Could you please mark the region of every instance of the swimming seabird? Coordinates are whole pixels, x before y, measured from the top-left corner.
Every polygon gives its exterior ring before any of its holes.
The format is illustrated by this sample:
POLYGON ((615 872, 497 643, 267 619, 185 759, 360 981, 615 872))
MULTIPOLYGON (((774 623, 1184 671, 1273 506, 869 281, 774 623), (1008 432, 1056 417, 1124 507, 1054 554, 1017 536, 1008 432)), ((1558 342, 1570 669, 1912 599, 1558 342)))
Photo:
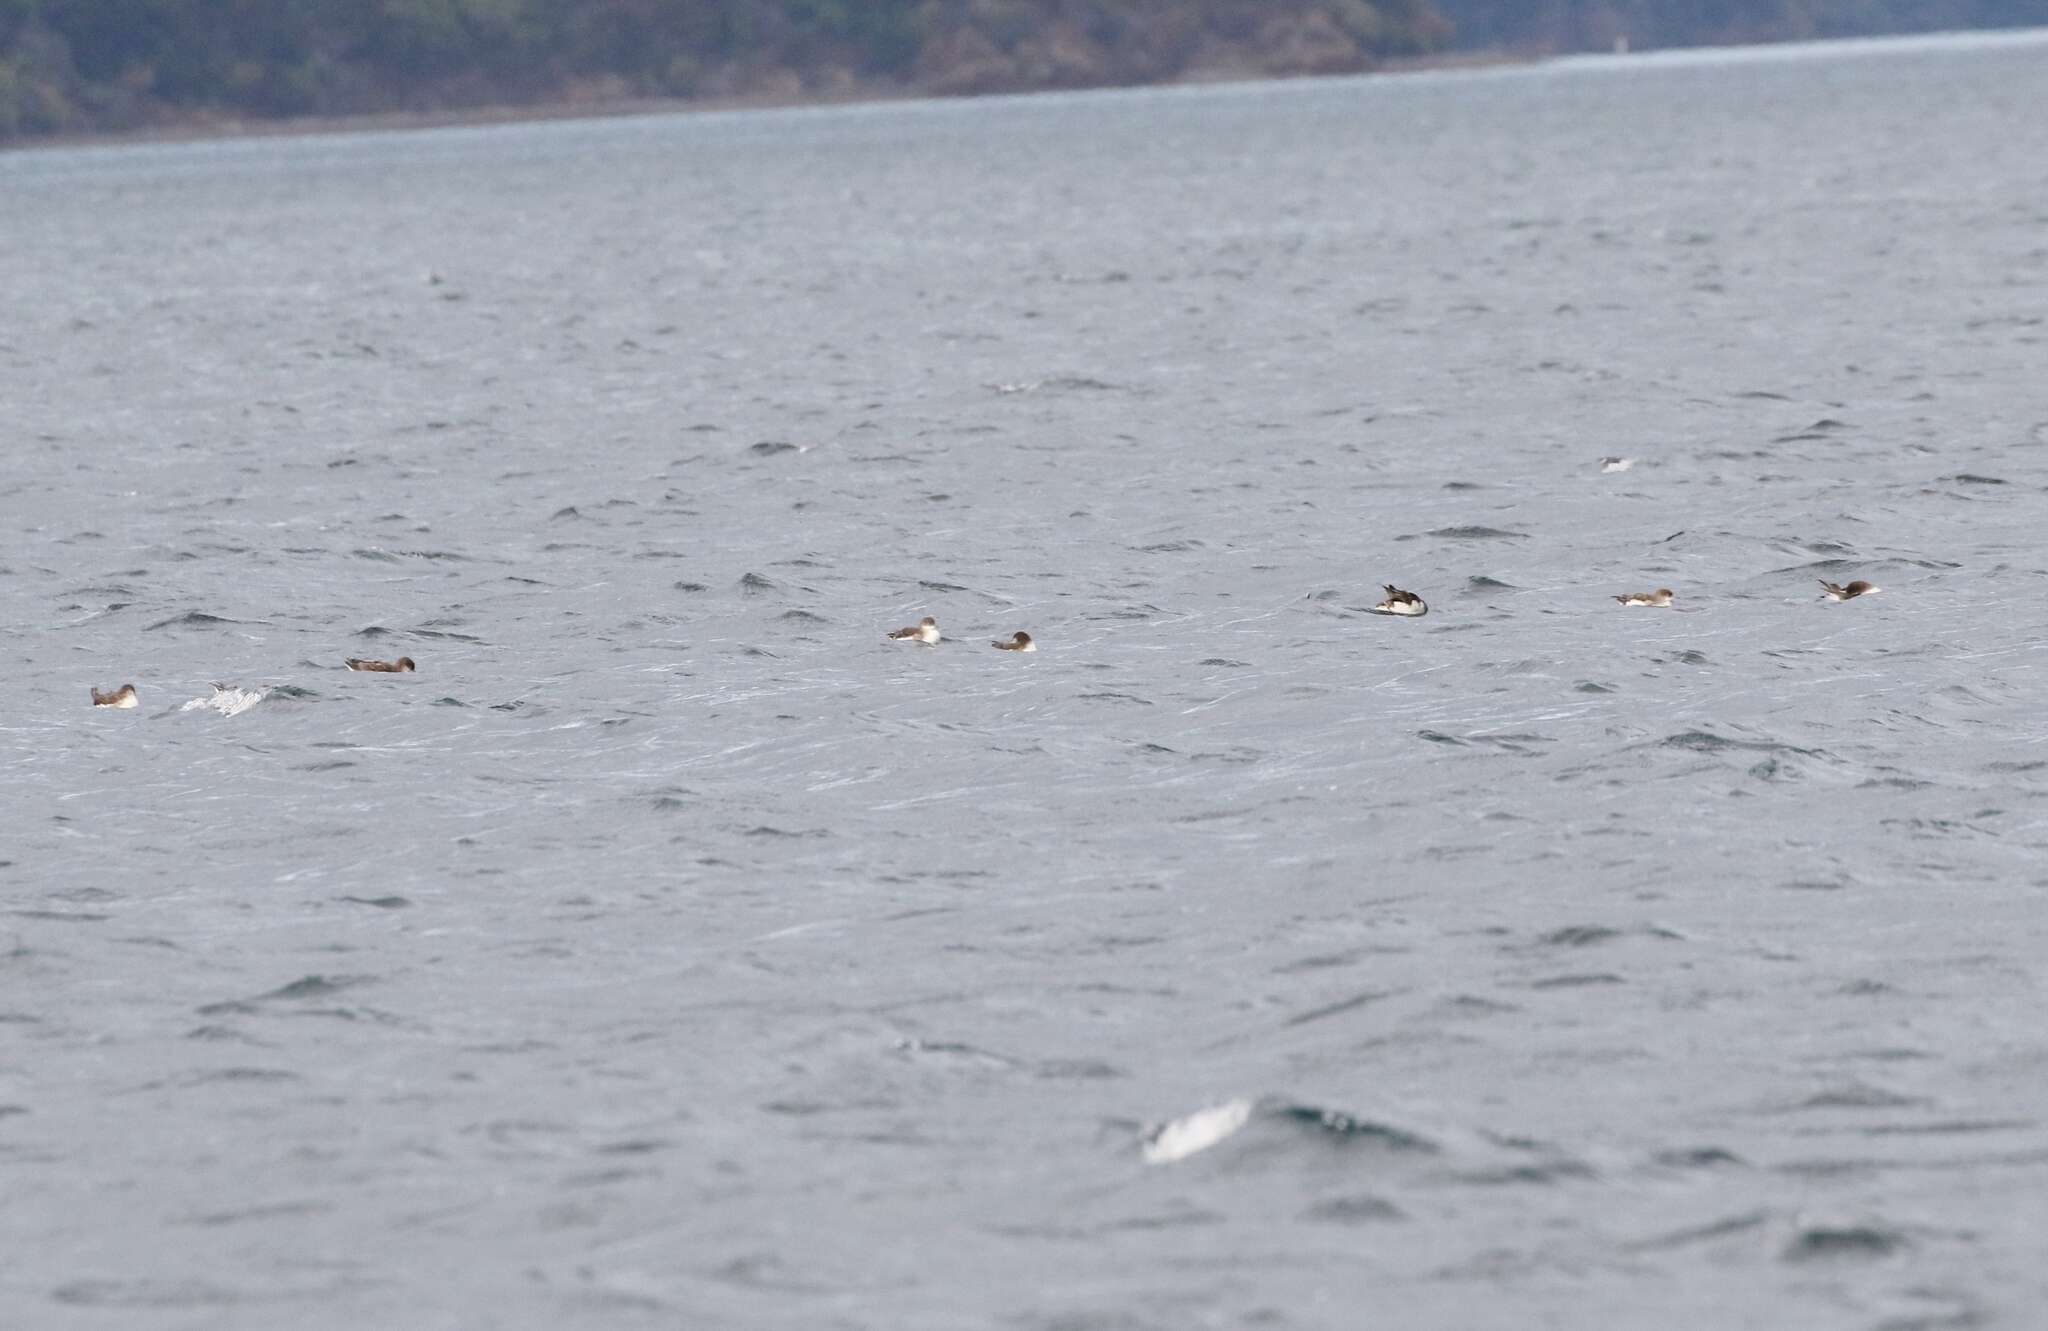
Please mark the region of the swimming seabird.
POLYGON ((1036 652, 1036 644, 1027 632, 1017 631, 1010 641, 997 640, 991 644, 999 650, 1022 652, 1036 652))
POLYGON ((1824 598, 1839 602, 1865 595, 1877 593, 1883 589, 1867 581, 1855 580, 1843 586, 1823 580, 1819 580, 1824 589, 1824 598))
POLYGON ((916 627, 900 628, 888 634, 889 639, 899 641, 912 641, 927 645, 937 644, 941 639, 936 619, 930 616, 925 616, 916 627))
POLYGON ((1670 607, 1674 594, 1670 588, 1659 588, 1653 593, 1632 593, 1624 595, 1617 595, 1613 598, 1625 606, 1670 607))
POLYGON ((1428 613, 1428 608, 1423 599, 1411 592, 1400 589, 1391 584, 1383 584, 1388 597, 1373 608, 1373 613, 1412 617, 1419 617, 1428 613))
POLYGON ((355 658, 347 659, 346 664, 349 669, 355 671, 392 673, 411 672, 416 668, 413 659, 408 656, 403 656, 394 662, 389 662, 355 658))
POLYGON ((94 706, 122 709, 132 709, 138 706, 138 699, 135 687, 132 683, 122 685, 119 689, 103 693, 98 687, 91 687, 91 698, 94 706))

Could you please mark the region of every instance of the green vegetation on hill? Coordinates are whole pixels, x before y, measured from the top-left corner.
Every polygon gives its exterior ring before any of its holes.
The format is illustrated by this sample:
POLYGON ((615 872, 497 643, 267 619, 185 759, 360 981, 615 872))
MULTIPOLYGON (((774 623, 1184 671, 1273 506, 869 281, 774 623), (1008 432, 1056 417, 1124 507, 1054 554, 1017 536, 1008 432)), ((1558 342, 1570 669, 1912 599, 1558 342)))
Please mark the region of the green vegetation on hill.
POLYGON ((1161 81, 1215 71, 1241 74, 1351 71, 1441 46, 1450 30, 1426 0, 0 0, 0 137, 222 117, 328 115, 510 104, 602 102, 641 97, 806 97, 873 91, 964 93, 1161 81))
POLYGON ((1957 29, 2048 25, 2048 0, 1434 0, 1435 6, 1455 25, 1458 45, 1539 51, 1607 50, 1622 38, 1638 48, 1764 42, 1957 29))
POLYGON ((873 92, 954 94, 1163 81, 1203 76, 1349 72, 1451 46, 1538 50, 1603 49, 1624 35, 1638 47, 2048 22, 2048 0, 0 0, 0 137, 235 119, 442 110, 490 105, 597 104, 646 97, 754 97, 783 100, 873 92))

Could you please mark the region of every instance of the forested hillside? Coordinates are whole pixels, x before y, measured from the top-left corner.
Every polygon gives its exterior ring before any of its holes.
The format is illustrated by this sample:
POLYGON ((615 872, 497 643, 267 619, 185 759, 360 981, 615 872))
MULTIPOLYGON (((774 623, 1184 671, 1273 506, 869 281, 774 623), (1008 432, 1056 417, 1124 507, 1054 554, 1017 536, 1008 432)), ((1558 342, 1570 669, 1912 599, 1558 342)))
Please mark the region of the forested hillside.
POLYGON ((2048 0, 0 0, 0 137, 240 119, 549 104, 609 104, 650 97, 795 99, 875 93, 958 94, 1231 76, 1345 72, 1456 47, 1516 51, 1604 49, 1624 35, 1637 47, 1969 26, 2048 24, 2048 0))
POLYGON ((869 91, 951 94, 1160 81, 1204 73, 1271 74, 1360 70, 1390 56, 1423 53, 1444 45, 1450 29, 1426 0, 0 0, 0 135, 130 126, 206 113, 263 117, 662 97, 761 97, 781 100, 869 91))
POLYGON ((1611 49, 1620 38, 1636 49, 1707 44, 1734 44, 1956 29, 2048 25, 2048 0, 1434 0, 1435 7, 1454 25, 1458 46, 1544 52, 1611 49))

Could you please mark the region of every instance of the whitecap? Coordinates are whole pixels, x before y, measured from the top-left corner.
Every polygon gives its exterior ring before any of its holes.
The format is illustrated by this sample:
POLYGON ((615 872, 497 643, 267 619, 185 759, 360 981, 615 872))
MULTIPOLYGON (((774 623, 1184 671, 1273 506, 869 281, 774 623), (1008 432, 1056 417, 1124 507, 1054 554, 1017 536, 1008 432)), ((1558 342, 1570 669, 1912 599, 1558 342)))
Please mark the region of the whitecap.
POLYGON ((179 711, 187 712, 197 709, 215 710, 224 716, 235 716, 252 708, 266 696, 265 691, 245 689, 216 683, 212 686, 215 692, 209 697, 192 699, 183 704, 179 711))
POLYGON ((1237 1099, 1183 1116, 1160 1125, 1147 1134, 1143 1144, 1144 1159, 1150 1164, 1174 1163, 1212 1147, 1242 1129, 1251 1117, 1253 1106, 1249 1099, 1237 1099))

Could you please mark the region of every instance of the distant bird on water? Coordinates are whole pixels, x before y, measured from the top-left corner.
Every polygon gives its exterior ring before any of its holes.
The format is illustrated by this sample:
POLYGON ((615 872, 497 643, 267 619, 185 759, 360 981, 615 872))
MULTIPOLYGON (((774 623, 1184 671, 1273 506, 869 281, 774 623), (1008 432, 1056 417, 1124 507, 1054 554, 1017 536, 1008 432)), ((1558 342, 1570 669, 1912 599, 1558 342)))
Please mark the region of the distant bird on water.
POLYGON ((936 619, 926 615, 917 626, 900 628, 891 632, 887 635, 890 640, 901 641, 912 641, 927 645, 937 644, 941 639, 936 619))
POLYGON ((1661 608, 1671 606, 1674 594, 1670 588, 1660 588, 1652 593, 1633 593, 1622 595, 1616 595, 1613 599, 1626 606, 1656 607, 1661 608))
POLYGON ((1400 589, 1391 584, 1383 584, 1387 598, 1372 608, 1374 613, 1408 617, 1419 617, 1428 614, 1428 608, 1423 599, 1414 593, 1400 589))
POLYGON ((1020 652, 1033 652, 1037 650, 1035 642, 1027 632, 1017 631, 1009 641, 996 640, 991 645, 1000 650, 1020 652))
POLYGON ((349 658, 346 662, 347 667, 353 671, 391 673, 412 672, 416 669, 414 660, 408 656, 403 656, 394 662, 389 662, 355 658, 349 658))
POLYGON ((103 692, 96 687, 91 687, 91 698, 94 706, 120 709, 132 709, 138 707, 138 697, 134 684, 123 684, 119 689, 103 692))
POLYGON ((1877 593, 1883 589, 1867 581, 1855 580, 1843 586, 1823 580, 1819 580, 1824 590, 1824 597, 1829 600, 1839 602, 1865 595, 1877 593))
POLYGON ((1600 459, 1602 473, 1615 473, 1627 471, 1634 465, 1634 459, 1620 456, 1608 456, 1600 459))

